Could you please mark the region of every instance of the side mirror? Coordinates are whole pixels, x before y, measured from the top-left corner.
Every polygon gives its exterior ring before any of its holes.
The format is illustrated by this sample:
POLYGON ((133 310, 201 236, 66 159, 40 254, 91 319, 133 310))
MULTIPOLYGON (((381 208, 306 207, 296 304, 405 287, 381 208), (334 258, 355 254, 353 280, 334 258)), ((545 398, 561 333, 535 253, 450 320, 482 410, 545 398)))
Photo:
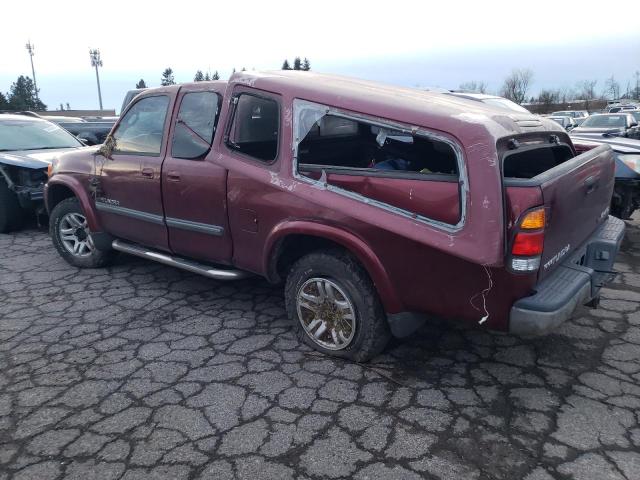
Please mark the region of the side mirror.
POLYGON ((638 123, 636 122, 632 122, 630 125, 630 127, 637 127, 638 125, 638 123))

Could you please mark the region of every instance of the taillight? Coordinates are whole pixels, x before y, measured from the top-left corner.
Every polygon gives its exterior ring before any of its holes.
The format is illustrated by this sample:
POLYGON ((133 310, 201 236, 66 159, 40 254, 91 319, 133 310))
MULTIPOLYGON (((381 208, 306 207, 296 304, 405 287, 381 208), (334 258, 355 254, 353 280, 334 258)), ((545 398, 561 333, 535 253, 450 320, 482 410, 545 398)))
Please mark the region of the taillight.
POLYGON ((544 244, 544 230, 546 223, 545 208, 537 208, 526 213, 520 220, 516 227, 516 234, 513 241, 511 252, 511 268, 515 271, 534 271, 539 268, 544 244))
POLYGON ((515 237, 512 249, 512 255, 521 256, 537 256, 542 254, 544 239, 544 232, 529 233, 519 232, 515 237))

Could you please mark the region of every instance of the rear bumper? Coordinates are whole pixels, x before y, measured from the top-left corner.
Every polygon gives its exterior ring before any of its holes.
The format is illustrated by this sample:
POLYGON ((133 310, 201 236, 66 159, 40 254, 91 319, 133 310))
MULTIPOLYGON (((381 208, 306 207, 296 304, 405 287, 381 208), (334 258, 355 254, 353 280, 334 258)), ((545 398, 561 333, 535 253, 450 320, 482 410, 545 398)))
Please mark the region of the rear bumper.
POLYGON ((625 225, 622 220, 609 216, 607 221, 603 223, 571 258, 556 268, 552 275, 536 286, 534 295, 517 300, 511 308, 510 317, 509 332, 520 335, 545 335, 570 318, 576 307, 588 302, 597 296, 601 287, 610 281, 613 277, 612 269, 624 235, 625 225))

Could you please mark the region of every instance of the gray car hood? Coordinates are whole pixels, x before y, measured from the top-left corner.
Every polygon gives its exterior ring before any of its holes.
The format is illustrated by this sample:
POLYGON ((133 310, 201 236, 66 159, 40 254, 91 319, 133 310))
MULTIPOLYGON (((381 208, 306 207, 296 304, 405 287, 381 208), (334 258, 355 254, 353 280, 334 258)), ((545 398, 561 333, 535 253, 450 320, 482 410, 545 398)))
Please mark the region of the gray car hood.
POLYGON ((86 147, 72 147, 70 148, 35 150, 10 151, 4 152, 0 152, 0 165, 9 165, 33 169, 47 168, 60 154, 71 151, 75 151, 86 147))
POLYGON ((601 144, 605 143, 610 145, 613 150, 620 153, 640 153, 640 140, 630 139, 623 137, 604 137, 600 134, 573 133, 575 130, 570 133, 570 138, 576 143, 594 143, 601 144))

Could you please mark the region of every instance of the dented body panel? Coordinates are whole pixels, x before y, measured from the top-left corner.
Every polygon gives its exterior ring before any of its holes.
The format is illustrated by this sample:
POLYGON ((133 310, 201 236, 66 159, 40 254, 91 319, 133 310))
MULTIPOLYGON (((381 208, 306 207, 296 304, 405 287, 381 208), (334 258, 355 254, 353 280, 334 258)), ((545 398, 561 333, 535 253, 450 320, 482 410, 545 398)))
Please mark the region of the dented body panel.
POLYGON ((55 205, 54 189, 66 186, 79 197, 92 230, 195 259, 229 265, 279 281, 285 273, 279 263, 290 247, 289 239, 316 238, 348 250, 359 260, 373 281, 387 313, 420 312, 481 323, 491 329, 508 330, 511 306, 519 299, 532 294, 538 280, 538 272, 514 273, 505 265, 513 226, 524 211, 544 203, 540 186, 503 187, 499 140, 529 133, 552 134, 569 143, 567 135, 556 123, 531 115, 494 109, 483 104, 437 93, 383 86, 373 83, 306 73, 302 79, 295 73, 235 73, 229 82, 207 82, 144 90, 132 104, 153 95, 168 95, 171 99, 159 157, 128 159, 119 167, 102 152, 60 159, 46 191, 49 210, 55 205), (445 175, 387 178, 380 172, 359 176, 321 168, 306 173, 298 162, 300 144, 313 123, 327 114, 438 141, 452 150, 458 163, 455 179, 445 175), (180 100, 185 93, 206 90, 220 94, 222 98, 215 135, 208 153, 198 160, 171 160, 169 153, 180 100), (277 155, 274 161, 259 161, 230 147, 229 139, 237 96, 242 93, 273 99, 278 105, 277 155), (105 167, 118 175, 108 193, 101 190, 105 167), (142 178, 144 167, 153 169, 153 178, 142 178), (92 192, 89 186, 93 178, 99 186, 92 192))

